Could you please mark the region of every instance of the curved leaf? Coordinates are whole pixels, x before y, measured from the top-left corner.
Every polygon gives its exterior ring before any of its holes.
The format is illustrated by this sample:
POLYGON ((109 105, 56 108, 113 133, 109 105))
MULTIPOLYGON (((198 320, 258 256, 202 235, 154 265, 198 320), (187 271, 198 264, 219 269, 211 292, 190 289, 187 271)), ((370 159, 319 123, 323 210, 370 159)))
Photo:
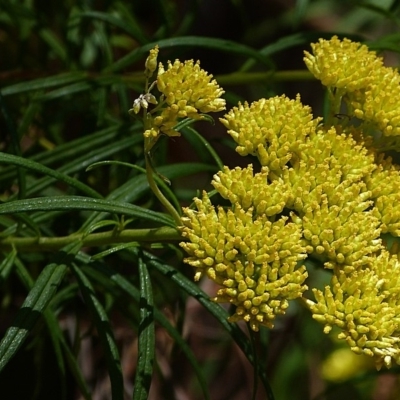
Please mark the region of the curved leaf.
POLYGON ((150 43, 134 50, 104 70, 106 72, 114 72, 123 69, 141 59, 146 57, 151 49, 158 45, 160 49, 174 47, 198 47, 207 48, 220 51, 224 53, 231 53, 254 59, 266 65, 270 66, 269 58, 259 52, 249 47, 233 41, 222 39, 213 38, 198 36, 185 36, 183 37, 169 38, 150 43))
POLYGON ((7 279, 11 272, 14 265, 15 260, 17 253, 15 248, 13 248, 10 253, 7 254, 4 259, 0 264, 0 284, 2 284, 7 279))
MULTIPOLYGON (((268 57, 279 52, 290 49, 297 46, 304 45, 305 50, 309 49, 310 43, 317 41, 320 38, 330 39, 334 35, 338 34, 334 32, 301 32, 295 34, 286 36, 279 39, 275 42, 264 47, 259 51, 263 56, 268 57)), ((247 70, 255 64, 255 60, 249 60, 244 63, 240 69, 242 72, 247 70)), ((359 35, 351 34, 346 35, 349 39, 353 39, 355 40, 362 41, 359 35)))
POLYGON ((0 163, 4 163, 16 165, 33 171, 39 172, 52 177, 67 184, 88 195, 97 198, 103 197, 93 189, 77 180, 57 171, 44 166, 41 164, 31 160, 25 158, 12 155, 0 152, 0 163))
POLYGON ((140 318, 138 344, 138 362, 134 384, 133 400, 146 400, 149 394, 152 377, 155 354, 155 338, 154 315, 154 309, 152 289, 150 277, 146 266, 143 260, 139 259, 140 293, 140 299, 139 303, 140 311, 140 318))
POLYGON ((88 279, 78 266, 73 264, 71 268, 76 277, 86 303, 91 312, 99 335, 102 342, 104 352, 106 357, 108 370, 110 375, 112 396, 113 399, 124 399, 123 379, 118 349, 111 327, 107 314, 97 297, 91 284, 88 279))
MULTIPOLYGON (((142 139, 140 135, 132 135, 131 137, 127 137, 120 140, 115 141, 110 144, 104 146, 93 150, 84 155, 78 157, 56 170, 59 174, 70 174, 85 170, 86 167, 92 163, 124 150, 140 142, 142 139)), ((53 178, 45 177, 46 178, 39 179, 26 190, 26 195, 31 195, 39 192, 49 186, 54 180, 53 178)), ((13 199, 12 195, 9 199, 13 199)), ((101 195, 97 195, 98 198, 101 195)))
POLYGON ((8 362, 20 348, 30 332, 34 327, 39 319, 42 315, 43 311, 54 295, 63 278, 74 252, 78 251, 75 244, 68 246, 65 251, 59 252, 56 258, 56 262, 47 265, 40 274, 17 314, 14 321, 7 331, 4 337, 0 343, 0 372, 8 362))
POLYGON ((127 203, 76 196, 54 196, 52 197, 45 197, 11 201, 6 203, 0 204, 0 214, 9 214, 25 212, 40 211, 52 211, 57 210, 61 211, 76 210, 83 210, 102 211, 110 213, 125 215, 155 222, 166 225, 174 226, 172 218, 164 214, 150 210, 142 208, 138 206, 127 203))
POLYGON ((113 15, 107 13, 96 11, 87 11, 75 14, 76 18, 84 18, 97 19, 106 22, 111 25, 113 25, 121 29, 137 40, 141 43, 146 43, 147 39, 138 25, 134 24, 130 18, 126 21, 113 15))
POLYGON ((63 73, 58 75, 27 81, 11 85, 6 87, 1 90, 1 94, 4 96, 18 94, 35 90, 42 90, 52 88, 57 86, 61 86, 86 79, 88 77, 88 73, 82 72, 77 72, 73 72, 63 73))
MULTIPOLYGON (((75 158, 90 151, 99 147, 105 143, 111 143, 113 139, 124 133, 134 132, 139 126, 138 122, 135 124, 116 124, 109 127, 59 145, 50 151, 46 151, 38 153, 27 159, 29 159, 48 166, 54 163, 63 163, 68 162, 71 158, 75 158)), ((15 174, 15 167, 11 166, 1 169, 0 181, 12 178, 15 174)))

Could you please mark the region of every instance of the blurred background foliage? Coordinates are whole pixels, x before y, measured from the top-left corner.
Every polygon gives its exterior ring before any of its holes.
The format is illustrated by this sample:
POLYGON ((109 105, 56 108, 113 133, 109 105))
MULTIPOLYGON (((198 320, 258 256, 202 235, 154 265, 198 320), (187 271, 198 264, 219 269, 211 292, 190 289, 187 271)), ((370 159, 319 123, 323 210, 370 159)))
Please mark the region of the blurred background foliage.
MULTIPOLYGON (((244 326, 232 326, 226 322, 227 310, 210 302, 206 294, 216 292, 210 282, 192 283, 193 270, 183 264, 177 238, 115 244, 97 242, 87 246, 73 242, 68 246, 37 244, 37 237, 64 238, 75 233, 102 233, 114 228, 144 229, 173 224, 153 196, 141 171, 112 163, 86 171, 95 162, 114 159, 144 167, 141 125, 126 112, 144 88, 144 59, 156 43, 160 46, 159 61, 198 59, 205 70, 213 74, 224 89, 229 109, 239 101, 249 101, 284 93, 291 97, 300 92, 304 103, 312 106, 316 115, 324 113, 324 94, 303 65, 302 57, 310 42, 336 34, 365 42, 373 49, 383 53, 387 65, 398 66, 400 49, 400 0, 309 0, 68 0, 64 1, 24 0, 0 0, 0 202, 0 335, 0 399, 6 399, 164 399, 266 399, 366 399, 387 400, 400 398, 399 370, 375 372, 369 360, 354 355, 331 336, 324 335, 321 328, 299 304, 292 304, 287 315, 279 319, 273 332, 266 329, 250 339, 244 326), (7 237, 35 239, 19 251, 8 244, 7 237), (260 383, 254 377, 253 363, 259 371, 260 383), (94 203, 95 198, 109 201, 94 203)), ((160 141, 153 160, 158 170, 172 181, 171 196, 180 205, 188 205, 199 190, 211 188, 209 182, 219 166, 196 132, 200 132, 228 166, 247 165, 250 161, 234 154, 234 146, 218 123, 198 122, 194 131, 184 128, 182 137, 160 141)), ((309 265, 314 287, 322 287, 330 277, 316 266, 309 265)))

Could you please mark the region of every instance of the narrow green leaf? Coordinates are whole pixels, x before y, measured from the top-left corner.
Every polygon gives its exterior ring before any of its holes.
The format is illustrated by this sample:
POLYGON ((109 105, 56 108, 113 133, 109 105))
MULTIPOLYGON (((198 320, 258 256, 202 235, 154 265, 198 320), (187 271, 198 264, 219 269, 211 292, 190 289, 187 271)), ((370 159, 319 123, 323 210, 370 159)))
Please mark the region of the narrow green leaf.
POLYGON ((88 77, 88 73, 84 72, 69 72, 53 76, 23 82, 11 85, 6 87, 1 90, 1 94, 5 96, 23 93, 36 90, 42 90, 56 87, 57 86, 61 86, 86 79, 88 77))
MULTIPOLYGON (((41 92, 40 91, 38 92, 32 96, 29 103, 24 112, 21 120, 18 127, 18 137, 20 138, 28 131, 29 127, 32 123, 32 122, 36 115, 40 114, 40 109, 41 105, 39 101, 37 101, 37 98, 40 97, 41 92)), ((22 154, 14 153, 17 155, 21 155, 22 154)))
MULTIPOLYGON (((124 150, 142 141, 141 135, 133 135, 133 136, 124 138, 113 142, 112 143, 93 150, 67 163, 56 171, 57 173, 67 175, 75 173, 79 171, 85 170, 86 167, 92 163, 124 150)), ((26 190, 26 194, 30 196, 31 195, 39 192, 47 187, 54 182, 54 177, 45 177, 30 185, 30 187, 26 190)), ((9 199, 13 199, 12 195, 9 199)), ((91 190, 96 193, 92 188, 91 190)), ((81 183, 81 185, 87 186, 81 183)), ((97 195, 98 198, 101 195, 97 195)))
POLYGON ((77 16, 75 17, 80 18, 97 19, 106 22, 111 25, 113 25, 121 29, 127 33, 134 38, 138 40, 142 43, 146 43, 147 41, 143 35, 141 30, 140 30, 138 25, 135 25, 124 20, 111 14, 97 11, 86 11, 75 15, 77 16))
POLYGON ((270 62, 269 59, 259 52, 249 47, 236 42, 223 39, 195 36, 188 36, 184 37, 169 38, 150 43, 134 50, 120 59, 112 65, 104 70, 106 72, 115 72, 125 68, 139 60, 146 57, 151 49, 157 44, 161 49, 173 47, 202 47, 220 51, 224 53, 231 53, 255 59, 263 64, 270 66, 270 62))
POLYGON ((22 200, 11 201, 6 203, 0 204, 0 214, 9 214, 25 212, 40 211, 52 211, 57 210, 61 211, 76 210, 83 210, 102 211, 110 213, 125 215, 151 221, 170 226, 175 226, 172 218, 164 214, 150 210, 142 208, 138 206, 126 203, 106 200, 95 199, 77 196, 55 196, 51 197, 45 197, 22 200))
POLYGON ((21 282, 27 290, 31 290, 34 284, 34 280, 33 280, 25 266, 18 257, 15 260, 15 266, 17 275, 21 282))
MULTIPOLYGON (((39 152, 28 159, 42 164, 48 166, 54 163, 62 163, 69 162, 72 158, 76 158, 83 154, 87 154, 88 152, 98 148, 105 143, 112 143, 115 138, 126 133, 131 133, 138 130, 139 124, 115 124, 109 127, 93 133, 59 145, 50 151, 39 152)), ((9 166, 1 170, 0 180, 6 180, 15 176, 15 167, 9 166)))
POLYGON ((67 268, 67 264, 71 261, 71 255, 69 252, 72 247, 75 252, 76 244, 69 246, 67 250, 58 254, 56 258, 56 262, 47 265, 40 274, 25 300, 22 306, 18 312, 13 323, 8 329, 0 344, 0 372, 8 362, 16 353, 22 345, 29 333, 34 327, 41 316, 44 310, 54 295, 65 274, 67 268))
POLYGON ((15 260, 17 253, 15 248, 13 248, 10 253, 7 254, 2 262, 1 261, 0 268, 0 284, 1 284, 6 281, 11 272, 14 265, 15 260))
POLYGON ((61 377, 60 382, 61 380, 62 395, 60 396, 60 400, 66 398, 66 371, 65 364, 62 352, 60 340, 60 328, 58 322, 54 313, 51 310, 47 309, 44 312, 44 316, 49 334, 52 342, 55 354, 57 365, 57 370, 61 377))
POLYGON ((297 29, 303 20, 309 5, 310 1, 311 0, 297 0, 296 3, 294 11, 294 16, 293 27, 297 29))
POLYGON ((60 332, 59 340, 63 350, 69 369, 71 373, 74 377, 77 385, 81 393, 85 400, 91 400, 92 398, 88 387, 82 374, 82 372, 75 357, 70 348, 66 342, 62 332, 60 332))
MULTIPOLYGON (((154 179, 159 187, 162 188, 164 192, 170 200, 172 204, 178 212, 181 208, 180 204, 175 194, 166 183, 167 182, 170 184, 169 180, 156 171, 154 171, 153 175, 154 179)), ((119 165, 128 167, 139 171, 144 174, 146 174, 146 170, 140 166, 125 162, 110 160, 105 160, 107 161, 103 161, 90 165, 85 171, 89 171, 100 166, 107 165, 119 165)))
POLYGON ((98 299, 90 282, 88 279, 78 266, 73 264, 71 268, 78 282, 87 306, 91 312, 100 338, 103 346, 103 350, 105 354, 111 383, 112 398, 119 400, 124 398, 123 378, 122 373, 118 349, 106 312, 98 299))
POLYGON ((60 40, 50 29, 46 28, 42 28, 38 33, 41 38, 45 41, 52 50, 62 62, 67 63, 68 60, 67 53, 66 49, 60 41, 60 40))
POLYGON ((141 22, 137 20, 134 12, 133 14, 127 5, 130 3, 125 4, 123 1, 113 2, 115 9, 123 16, 124 22, 126 21, 126 25, 129 25, 129 29, 133 32, 135 32, 134 36, 139 43, 144 44, 149 42, 146 32, 144 30, 144 26, 141 22))
POLYGON ((86 185, 77 180, 57 171, 44 166, 41 164, 22 157, 20 157, 0 152, 0 163, 12 164, 34 171, 39 172, 52 177, 60 181, 64 182, 89 196, 97 198, 101 198, 102 196, 94 190, 86 185))
POLYGON ((81 81, 69 84, 53 90, 48 92, 41 97, 41 101, 52 101, 58 99, 62 97, 68 96, 82 92, 95 90, 98 82, 97 78, 92 80, 81 81))
POLYGON ((155 338, 154 315, 154 309, 152 289, 150 277, 146 266, 143 260, 139 259, 140 293, 140 300, 139 304, 140 310, 140 318, 138 344, 138 362, 134 384, 133 400, 146 400, 148 397, 152 380, 153 368, 155 353, 155 338))
MULTIPOLYGON (((137 200, 148 188, 148 183, 146 178, 143 174, 130 180, 118 188, 109 195, 108 199, 112 200, 129 201, 129 202, 137 200)), ((207 171, 211 172, 215 172, 215 167, 208 164, 196 163, 179 163, 175 164, 158 167, 157 171, 168 178, 171 181, 179 177, 189 176, 198 173, 207 171)))
POLYGON ((120 251, 124 250, 131 247, 138 247, 140 243, 136 242, 132 242, 130 243, 124 243, 117 246, 114 246, 106 250, 96 254, 91 257, 92 260, 98 260, 120 251))
MULTIPOLYGON (((40 231, 39 227, 35 221, 29 216, 23 213, 16 215, 15 214, 15 218, 18 222, 16 229, 24 229, 29 228, 36 234, 34 235, 40 236, 40 231), (26 227, 24 225, 25 223, 26 227)), ((0 236, 8 236, 10 232, 10 230, 1 233, 0 236)))
MULTIPOLYGON (((338 34, 333 32, 302 32, 286 36, 281 38, 275 42, 266 46, 259 51, 264 57, 269 57, 272 55, 280 52, 297 46, 304 45, 304 49, 308 50, 310 46, 310 43, 317 41, 320 38, 330 39, 333 35, 338 34)), ((242 72, 248 70, 255 64, 255 60, 247 60, 242 66, 239 70, 242 72)), ((361 41, 359 35, 350 34, 345 37, 356 40, 361 41)))

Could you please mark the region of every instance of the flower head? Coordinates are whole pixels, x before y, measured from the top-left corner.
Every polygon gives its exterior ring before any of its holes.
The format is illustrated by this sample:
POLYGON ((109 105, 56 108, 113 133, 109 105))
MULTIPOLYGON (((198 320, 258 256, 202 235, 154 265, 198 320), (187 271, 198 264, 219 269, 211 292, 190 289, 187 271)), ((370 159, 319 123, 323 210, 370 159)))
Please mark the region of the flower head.
POLYGON ((324 291, 313 289, 316 301, 307 300, 307 304, 313 314, 313 318, 325 325, 324 332, 329 333, 333 327, 338 327, 341 331, 337 338, 346 340, 352 350, 356 353, 362 353, 374 358, 378 369, 383 365, 390 367, 394 362, 400 365, 400 264, 397 256, 392 256, 385 250, 379 256, 371 257, 369 266, 350 275, 341 270, 335 271, 330 286, 326 286, 324 291))
POLYGON ((289 187, 284 184, 282 180, 276 180, 270 184, 268 181, 268 173, 269 171, 267 167, 263 167, 260 173, 254 175, 251 163, 248 167, 243 169, 238 167, 231 169, 227 167, 214 176, 212 184, 222 196, 233 204, 238 203, 243 209, 247 210, 251 207, 253 208, 255 215, 263 215, 272 216, 280 214, 283 210, 290 196, 289 187))
POLYGON ((157 88, 164 96, 165 101, 168 106, 163 111, 161 115, 163 121, 160 130, 167 134, 170 134, 169 129, 164 130, 163 125, 170 124, 172 120, 176 124, 178 119, 187 117, 195 119, 201 119, 200 113, 218 112, 225 109, 225 100, 219 97, 225 92, 207 72, 200 68, 200 62, 194 63, 193 60, 182 62, 176 60, 173 64, 169 61, 167 70, 160 64, 157 80, 157 88))
POLYGON ((399 166, 395 166, 390 158, 385 158, 382 156, 376 156, 377 168, 369 175, 365 179, 366 187, 371 193, 371 198, 374 202, 374 213, 380 222, 380 227, 383 233, 390 233, 394 236, 400 236, 400 173, 399 166))
POLYGON ((305 209, 302 217, 293 216, 293 218, 302 228, 303 237, 309 253, 324 262, 326 268, 333 268, 338 265, 348 273, 361 267, 370 262, 370 256, 382 248, 380 237, 380 222, 373 212, 365 210, 372 204, 363 200, 362 196, 358 196, 359 187, 353 185, 352 189, 341 186, 336 189, 341 192, 337 197, 338 204, 332 204, 326 194, 320 194, 319 198, 309 204, 305 209))
POLYGON ((251 104, 245 103, 233 108, 221 121, 237 144, 236 150, 240 155, 245 156, 249 154, 257 156, 263 166, 267 166, 272 171, 280 172, 287 163, 294 157, 299 155, 306 148, 305 139, 314 130, 320 120, 313 120, 310 107, 302 105, 299 95, 295 100, 291 100, 284 96, 279 96, 268 99, 262 99, 251 104))
POLYGON ((318 43, 311 44, 312 50, 312 54, 305 52, 304 62, 310 71, 324 86, 338 88, 350 92, 367 87, 371 81, 376 70, 382 66, 382 59, 376 56, 375 52, 369 50, 366 45, 346 39, 340 40, 337 36, 333 36, 330 40, 319 39, 318 43))
POLYGON ((348 39, 339 40, 336 35, 329 40, 320 39, 317 43, 311 45, 314 54, 306 52, 304 60, 308 68, 321 83, 331 89, 336 89, 330 93, 338 99, 343 99, 346 104, 348 112, 363 121, 366 129, 372 126, 382 132, 383 136, 400 136, 400 112, 398 106, 400 99, 400 76, 396 68, 384 67, 382 57, 377 57, 375 52, 368 50, 367 46, 357 42, 353 42, 348 39))
POLYGON ((307 276, 304 266, 298 266, 298 262, 306 257, 305 250, 300 243, 301 232, 295 224, 287 222, 287 216, 271 223, 265 214, 254 217, 252 207, 246 211, 237 204, 233 208, 226 211, 221 207, 213 207, 205 192, 202 199, 195 199, 197 210, 184 209, 182 236, 189 240, 180 244, 190 256, 184 260, 198 270, 194 279, 199 279, 204 274, 223 287, 217 292, 215 300, 230 303, 236 306, 235 313, 231 316, 230 321, 246 320, 253 330, 258 330, 260 325, 272 327, 275 315, 284 314, 288 306, 288 300, 300 297, 307 288, 304 282, 307 276))
MULTIPOLYGON (((144 136, 155 141, 161 133, 171 136, 177 136, 181 134, 174 128, 182 118, 202 119, 204 113, 224 111, 225 107, 225 100, 220 97, 224 92, 219 86, 213 77, 201 68, 199 62, 194 63, 192 59, 183 63, 177 60, 173 63, 168 62, 166 70, 161 62, 158 66, 157 80, 151 84, 146 93, 139 96, 134 102, 129 114, 136 114, 142 109, 147 110, 150 103, 158 106, 146 112, 144 136), (156 85, 161 95, 158 100, 151 92, 156 85)), ((157 69, 157 61, 159 49, 156 45, 151 51, 145 62, 145 74, 148 80, 157 69)))
POLYGON ((400 76, 397 70, 389 67, 382 67, 375 70, 371 77, 369 85, 362 90, 358 90, 348 96, 348 101, 349 107, 357 118, 375 126, 378 130, 382 132, 384 136, 400 136, 400 113, 398 105, 400 101, 400 76))

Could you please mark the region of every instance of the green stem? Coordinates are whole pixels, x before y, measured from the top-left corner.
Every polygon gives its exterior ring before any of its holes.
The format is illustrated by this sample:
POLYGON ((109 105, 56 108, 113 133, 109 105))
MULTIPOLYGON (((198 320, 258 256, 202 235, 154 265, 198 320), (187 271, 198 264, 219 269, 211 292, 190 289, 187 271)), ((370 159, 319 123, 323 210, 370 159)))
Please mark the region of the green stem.
POLYGON ((142 242, 176 241, 182 239, 179 231, 173 228, 164 226, 166 227, 147 229, 129 229, 121 231, 112 230, 105 232, 90 234, 75 233, 64 237, 26 237, 22 238, 14 237, 8 237, 0 241, 0 250, 8 250, 15 248, 19 251, 53 251, 58 250, 66 245, 79 239, 83 242, 83 247, 91 247, 121 243, 126 243, 135 241, 142 242))
POLYGON ((345 93, 346 92, 342 89, 334 88, 328 88, 328 93, 330 101, 330 111, 327 119, 325 125, 327 126, 331 126, 335 125, 336 117, 340 114, 341 110, 342 102, 342 98, 345 93))
POLYGON ((145 156, 146 162, 146 174, 149 185, 151 189, 161 203, 163 205, 173 218, 178 226, 182 225, 181 218, 177 211, 169 201, 163 194, 158 187, 154 179, 153 173, 153 169, 152 167, 149 153, 146 152, 145 156))

